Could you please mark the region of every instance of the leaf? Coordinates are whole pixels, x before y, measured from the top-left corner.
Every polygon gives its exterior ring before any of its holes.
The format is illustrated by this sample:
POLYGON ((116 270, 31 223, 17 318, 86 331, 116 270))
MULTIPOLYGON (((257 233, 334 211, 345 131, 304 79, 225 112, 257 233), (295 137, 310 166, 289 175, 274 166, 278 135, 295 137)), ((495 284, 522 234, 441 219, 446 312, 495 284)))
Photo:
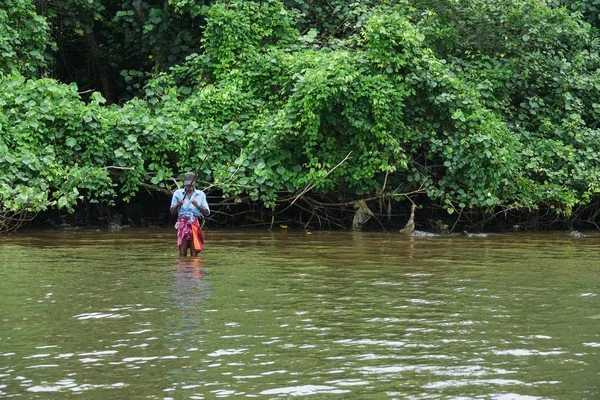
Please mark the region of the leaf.
POLYGON ((62 196, 58 199, 58 207, 61 208, 66 208, 68 203, 68 201, 66 197, 62 196))
POLYGON ((451 118, 455 120, 457 120, 463 118, 464 116, 464 115, 461 109, 457 110, 453 113, 451 118))

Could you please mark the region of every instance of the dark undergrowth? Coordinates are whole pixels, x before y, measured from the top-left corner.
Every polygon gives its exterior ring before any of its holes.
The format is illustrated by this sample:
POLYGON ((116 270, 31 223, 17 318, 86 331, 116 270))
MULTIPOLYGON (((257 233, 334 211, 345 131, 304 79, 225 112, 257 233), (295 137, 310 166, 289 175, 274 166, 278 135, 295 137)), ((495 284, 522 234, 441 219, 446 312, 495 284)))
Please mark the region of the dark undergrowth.
MULTIPOLYGON (((596 222, 600 209, 600 204, 577 208, 570 216, 556 214, 551 208, 509 210, 497 208, 493 212, 471 209, 465 209, 451 215, 443 208, 425 198, 416 198, 411 199, 418 207, 415 212, 414 220, 416 230, 441 233, 464 232, 494 232, 582 230, 599 229, 596 222)), ((255 228, 267 230, 283 228, 297 230, 351 230, 356 211, 355 202, 333 203, 325 197, 303 197, 276 206, 275 210, 269 209, 257 202, 232 203, 217 195, 208 194, 212 214, 206 218, 205 225, 210 228, 227 228, 234 229, 255 228)), ((81 202, 73 214, 55 210, 43 212, 18 227, 86 226, 102 228, 119 227, 172 227, 177 218, 169 213, 170 197, 163 193, 145 192, 137 195, 128 202, 117 200, 113 204, 81 202)), ((406 224, 410 217, 412 202, 390 203, 383 199, 372 199, 365 202, 372 214, 359 228, 364 231, 396 232, 406 224)))

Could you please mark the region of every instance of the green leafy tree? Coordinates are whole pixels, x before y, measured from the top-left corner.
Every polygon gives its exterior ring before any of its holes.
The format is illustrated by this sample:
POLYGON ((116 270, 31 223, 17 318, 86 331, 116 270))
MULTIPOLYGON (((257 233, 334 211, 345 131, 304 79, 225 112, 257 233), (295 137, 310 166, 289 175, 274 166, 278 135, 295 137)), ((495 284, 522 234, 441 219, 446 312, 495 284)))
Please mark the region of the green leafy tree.
POLYGON ((184 61, 186 56, 199 50, 200 25, 203 23, 201 17, 194 17, 187 13, 178 12, 167 0, 133 1, 106 1, 68 0, 59 2, 41 1, 38 7, 48 20, 52 28, 52 33, 57 43, 55 76, 65 82, 76 82, 82 92, 90 93, 94 90, 100 90, 109 104, 128 99, 143 92, 143 87, 150 77, 184 61))
MULTIPOLYGON (((597 32, 574 10, 537 0, 440 2, 431 0, 346 3, 341 2, 249 1, 240 0, 102 3, 70 1, 46 10, 55 30, 61 20, 66 26, 58 46, 68 60, 76 53, 64 53, 92 34, 99 52, 94 65, 104 65, 112 83, 120 76, 128 87, 116 85, 119 98, 132 98, 119 104, 96 93, 82 103, 78 87, 13 71, 0 76, 0 196, 4 209, 38 211, 52 207, 72 210, 84 201, 112 201, 117 195, 129 199, 142 187, 168 192, 176 187, 173 178, 188 170, 197 171, 202 186, 223 196, 229 204, 252 201, 273 212, 291 205, 328 219, 327 209, 373 200, 392 206, 414 192, 452 213, 462 209, 482 213, 545 208, 566 216, 600 200, 599 118, 600 64, 597 32), (80 12, 68 16, 69 7, 80 12)), ((92 54, 91 47, 82 47, 83 54, 92 54)))
POLYGON ((51 44, 49 36, 49 28, 44 18, 36 14, 33 4, 29 1, 21 0, 5 0, 0 8, 0 72, 8 73, 12 71, 17 71, 23 75, 31 77, 38 76, 46 71, 48 59, 47 54, 47 47, 51 44))

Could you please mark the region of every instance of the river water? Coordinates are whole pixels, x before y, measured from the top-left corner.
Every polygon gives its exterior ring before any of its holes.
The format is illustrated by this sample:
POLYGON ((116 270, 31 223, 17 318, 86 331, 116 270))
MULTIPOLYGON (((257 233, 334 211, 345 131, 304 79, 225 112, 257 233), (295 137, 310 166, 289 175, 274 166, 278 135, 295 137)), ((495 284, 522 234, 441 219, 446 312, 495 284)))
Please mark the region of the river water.
POLYGON ((197 258, 178 259, 174 229, 126 229, 117 233, 75 229, 26 232, 0 238, 0 398, 177 399, 245 398, 384 399, 600 399, 600 235, 575 240, 562 233, 535 235, 492 235, 487 238, 446 237, 421 239, 381 233, 257 231, 206 231, 206 250, 197 258))

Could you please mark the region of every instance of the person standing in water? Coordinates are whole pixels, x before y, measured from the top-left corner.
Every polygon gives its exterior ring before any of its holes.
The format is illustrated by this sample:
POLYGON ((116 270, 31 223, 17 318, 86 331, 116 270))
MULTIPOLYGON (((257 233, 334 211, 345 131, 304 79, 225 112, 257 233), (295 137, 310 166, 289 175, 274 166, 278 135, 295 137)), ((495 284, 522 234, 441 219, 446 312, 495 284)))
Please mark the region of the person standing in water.
POLYGON ((191 256, 196 256, 202 251, 204 244, 204 236, 199 223, 199 217, 210 215, 210 210, 204 192, 195 188, 195 174, 191 172, 186 172, 183 177, 184 188, 176 190, 173 194, 170 210, 171 214, 177 213, 178 217, 176 226, 178 231, 178 237, 177 244, 180 256, 187 256, 187 250, 189 247, 191 256))

